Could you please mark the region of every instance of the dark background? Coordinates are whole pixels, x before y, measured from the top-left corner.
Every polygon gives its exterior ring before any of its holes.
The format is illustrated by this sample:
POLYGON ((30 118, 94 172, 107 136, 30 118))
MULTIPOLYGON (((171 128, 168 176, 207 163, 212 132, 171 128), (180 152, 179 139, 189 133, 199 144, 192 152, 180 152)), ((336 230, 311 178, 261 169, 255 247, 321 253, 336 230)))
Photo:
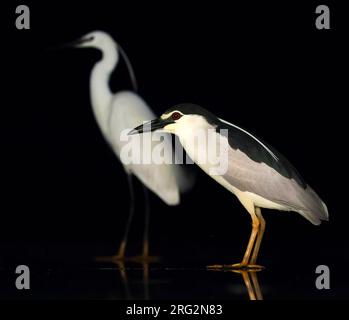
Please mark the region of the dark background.
MULTIPOLYGON (((128 212, 128 194, 127 181, 121 165, 105 143, 93 117, 89 99, 89 73, 101 54, 93 49, 52 51, 48 48, 70 41, 96 29, 107 31, 124 47, 134 67, 139 86, 139 93, 157 114, 180 102, 192 102, 203 106, 222 118, 246 128, 262 137, 287 157, 327 204, 331 220, 316 228, 298 214, 264 210, 267 226, 259 262, 267 267, 266 276, 270 287, 279 285, 279 291, 268 290, 270 297, 297 297, 343 298, 349 296, 345 271, 348 244, 347 227, 349 220, 346 205, 346 121, 348 60, 347 37, 348 22, 343 8, 329 4, 331 11, 331 30, 315 29, 315 6, 325 3, 264 3, 245 1, 241 4, 169 2, 140 4, 136 2, 100 1, 95 3, 25 3, 31 8, 31 30, 18 30, 14 27, 16 2, 3 8, 1 58, 2 96, 0 126, 1 158, 1 189, 0 260, 6 272, 19 263, 34 264, 39 269, 48 264, 52 267, 92 260, 94 256, 113 254, 118 247, 128 212), (329 265, 334 285, 328 294, 314 289, 315 267, 321 264, 329 265), (279 283, 286 273, 288 286, 279 283)), ((151 253, 162 256, 166 264, 178 266, 204 266, 211 263, 238 262, 243 255, 250 231, 250 218, 235 197, 197 169, 197 181, 192 191, 183 196, 180 207, 168 207, 153 195, 151 199, 151 253)), ((143 193, 138 184, 136 214, 130 237, 129 254, 140 254, 143 222, 143 193)), ((120 63, 111 81, 112 90, 132 89, 124 63, 120 63)), ((187 298, 182 287, 177 296, 187 298)), ((199 292, 188 297, 201 297, 199 292)))

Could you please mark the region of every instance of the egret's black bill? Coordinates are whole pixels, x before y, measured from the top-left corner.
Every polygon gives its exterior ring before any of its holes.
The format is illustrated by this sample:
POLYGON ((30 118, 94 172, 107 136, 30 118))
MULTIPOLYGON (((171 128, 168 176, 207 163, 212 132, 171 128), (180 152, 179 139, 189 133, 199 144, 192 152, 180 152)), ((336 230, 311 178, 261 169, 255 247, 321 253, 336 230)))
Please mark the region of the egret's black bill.
POLYGON ((71 48, 80 47, 78 46, 84 43, 89 42, 93 39, 91 38, 80 38, 73 41, 59 45, 58 45, 54 47, 49 48, 49 50, 58 50, 67 48, 71 48))
POLYGON ((166 120, 160 119, 155 119, 137 127, 132 130, 128 133, 129 135, 142 133, 147 132, 149 132, 164 128, 165 126, 175 122, 171 119, 164 119, 166 120))

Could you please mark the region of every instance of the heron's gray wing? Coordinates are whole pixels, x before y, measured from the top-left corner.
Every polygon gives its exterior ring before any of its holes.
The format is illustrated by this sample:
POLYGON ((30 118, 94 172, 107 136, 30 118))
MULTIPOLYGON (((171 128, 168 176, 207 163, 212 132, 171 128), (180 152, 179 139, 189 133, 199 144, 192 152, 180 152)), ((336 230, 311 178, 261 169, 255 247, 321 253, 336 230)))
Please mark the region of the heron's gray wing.
POLYGON ((262 139, 244 129, 243 128, 228 122, 222 119, 218 119, 219 124, 216 128, 218 133, 221 129, 228 129, 228 141, 231 148, 240 150, 251 159, 259 163, 264 163, 275 170, 282 175, 287 178, 295 180, 301 187, 306 188, 306 182, 291 163, 278 151, 262 139))
MULTIPOLYGON (((288 178, 283 175, 273 167, 264 162, 260 162, 253 160, 245 153, 238 149, 228 148, 228 159, 229 163, 227 173, 223 176, 228 182, 241 191, 248 191, 283 206, 288 210, 298 212, 315 224, 319 224, 320 220, 327 219, 328 215, 326 207, 316 193, 308 186, 304 188, 293 178, 288 178)), ((278 166, 282 166, 282 163, 278 163, 278 166)))

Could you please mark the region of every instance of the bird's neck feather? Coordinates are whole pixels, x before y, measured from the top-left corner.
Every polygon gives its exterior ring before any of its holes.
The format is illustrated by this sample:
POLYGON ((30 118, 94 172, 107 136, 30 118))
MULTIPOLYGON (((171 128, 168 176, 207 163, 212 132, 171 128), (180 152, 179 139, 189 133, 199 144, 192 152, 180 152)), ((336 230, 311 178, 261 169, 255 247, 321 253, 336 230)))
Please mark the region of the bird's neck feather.
POLYGON ((173 128, 174 132, 170 132, 177 134, 183 140, 190 138, 201 131, 205 132, 209 129, 214 129, 214 126, 213 126, 207 122, 207 120, 203 117, 199 115, 193 115, 189 117, 184 117, 179 120, 173 128))
POLYGON ((195 161, 197 160, 198 150, 201 151, 201 146, 197 142, 205 144, 203 151, 205 149, 207 141, 208 131, 211 130, 215 131, 215 127, 207 122, 205 118, 199 115, 196 116, 184 117, 173 127, 172 133, 177 135, 182 145, 190 157, 195 161))
POLYGON ((95 64, 91 73, 90 82, 90 86, 91 102, 96 119, 103 133, 106 134, 108 127, 108 122, 110 107, 111 102, 113 94, 110 88, 109 83, 110 77, 112 72, 115 68, 118 62, 119 58, 117 48, 115 43, 108 43, 102 48, 100 48, 102 52, 102 59, 95 64))

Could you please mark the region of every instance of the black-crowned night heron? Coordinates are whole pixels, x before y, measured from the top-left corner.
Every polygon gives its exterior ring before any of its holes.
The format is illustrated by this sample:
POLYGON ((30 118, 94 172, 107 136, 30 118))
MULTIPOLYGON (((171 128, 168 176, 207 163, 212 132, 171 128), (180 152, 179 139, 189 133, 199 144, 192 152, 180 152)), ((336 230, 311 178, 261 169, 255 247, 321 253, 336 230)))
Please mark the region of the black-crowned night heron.
POLYGON ((194 162, 198 164, 203 170, 224 187, 237 196, 239 200, 251 216, 252 220, 252 229, 249 241, 242 262, 234 265, 224 265, 236 268, 260 268, 256 262, 266 223, 261 214, 261 208, 275 209, 285 211, 296 211, 315 225, 319 225, 322 220, 328 220, 328 212, 325 204, 315 192, 304 180, 287 159, 264 141, 241 128, 217 117, 200 106, 192 104, 180 104, 169 109, 158 119, 137 127, 129 133, 132 134, 160 130, 177 135, 183 147, 194 162), (210 169, 214 166, 208 161, 203 163, 199 158, 205 151, 209 157, 211 150, 220 150, 219 146, 202 150, 202 146, 193 137, 198 131, 207 133, 207 140, 209 131, 213 132, 216 136, 215 142, 219 144, 226 143, 225 154, 227 158, 227 170, 221 174, 213 174, 210 169))

